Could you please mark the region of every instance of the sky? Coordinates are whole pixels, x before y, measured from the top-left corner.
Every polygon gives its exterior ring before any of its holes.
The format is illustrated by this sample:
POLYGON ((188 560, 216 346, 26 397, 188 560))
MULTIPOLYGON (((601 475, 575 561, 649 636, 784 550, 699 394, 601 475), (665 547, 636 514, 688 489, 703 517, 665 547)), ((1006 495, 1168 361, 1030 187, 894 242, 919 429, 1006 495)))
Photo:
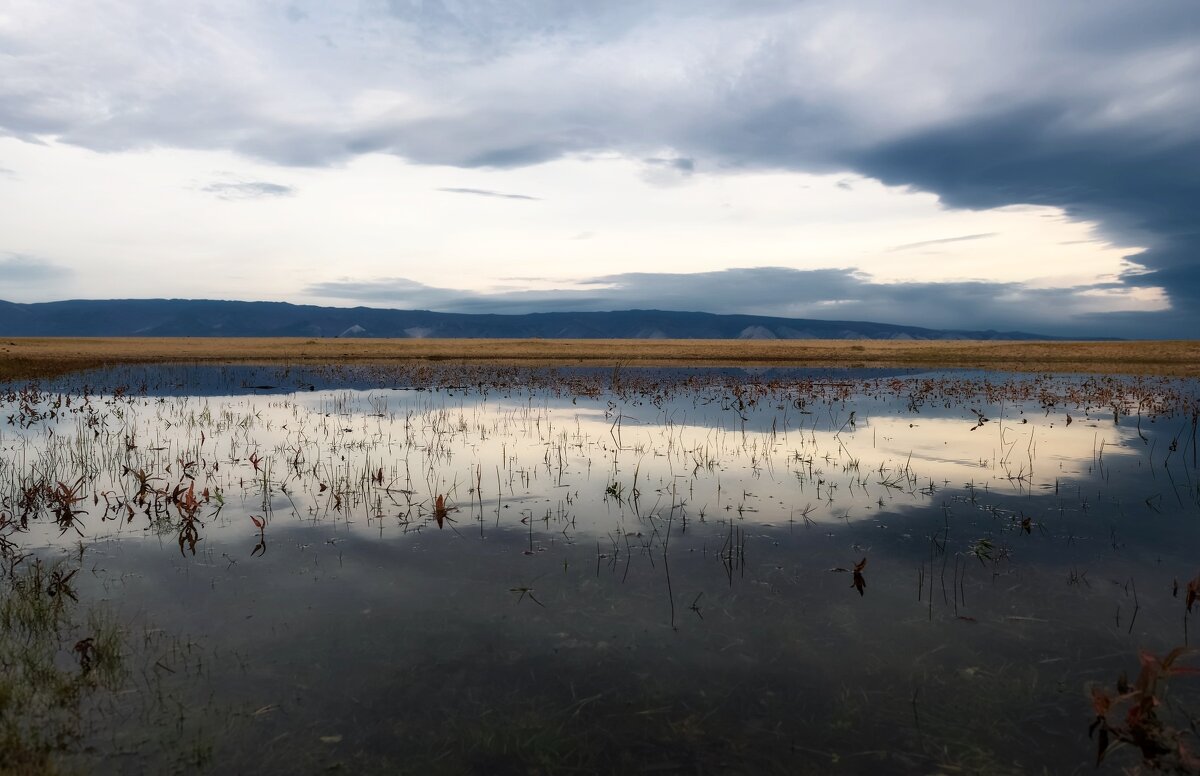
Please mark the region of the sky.
POLYGON ((1197 337, 1200 320, 1200 14, 1192 0, 1140 3, 1074 0, 1006 3, 737 0, 379 0, 178 3, 170 0, 0 0, 0 299, 16 303, 85 298, 208 298, 484 312, 650 308, 871 321, 944 328, 1018 330, 1072 336, 1197 337))

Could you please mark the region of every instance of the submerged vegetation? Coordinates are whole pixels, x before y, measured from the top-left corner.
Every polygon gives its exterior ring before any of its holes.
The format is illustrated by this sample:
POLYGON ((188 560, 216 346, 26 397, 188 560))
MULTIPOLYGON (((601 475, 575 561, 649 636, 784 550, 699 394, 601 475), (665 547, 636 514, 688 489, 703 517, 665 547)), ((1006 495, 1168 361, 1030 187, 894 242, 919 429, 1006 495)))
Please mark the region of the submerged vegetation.
POLYGON ((1193 550, 1200 538, 1196 382, 1177 378, 953 373, 606 368, 578 369, 459 364, 320 366, 129 367, 10 387, 0 398, 0 547, 5 565, 0 640, 0 772, 322 769, 441 772, 695 771, 754 772, 1061 772, 1091 765, 1194 773, 1199 695, 1190 622, 1200 586, 1193 550), (1119 676, 1140 653, 1143 671, 1132 684, 1119 676))
POLYGON ((122 633, 101 608, 81 611, 72 581, 80 571, 83 554, 82 547, 76 557, 49 562, 8 550, 4 555, 3 581, 0 585, 0 773, 48 773, 56 770, 51 756, 71 748, 82 735, 81 726, 85 709, 100 691, 114 692, 124 680, 122 633))

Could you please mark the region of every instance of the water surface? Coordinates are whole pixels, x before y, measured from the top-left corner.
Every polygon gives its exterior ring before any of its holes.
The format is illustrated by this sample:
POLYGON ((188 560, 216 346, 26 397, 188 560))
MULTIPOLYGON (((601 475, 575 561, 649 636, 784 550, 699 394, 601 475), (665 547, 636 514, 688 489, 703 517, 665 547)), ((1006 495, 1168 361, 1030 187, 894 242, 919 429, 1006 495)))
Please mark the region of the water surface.
MULTIPOLYGON (((122 626, 124 679, 84 702, 78 736, 64 746, 63 762, 96 772, 312 772, 330 768, 386 772, 1085 772, 1096 764, 1092 688, 1117 696, 1118 677, 1136 680, 1140 650, 1159 657, 1190 642, 1186 585, 1200 574, 1200 483, 1195 460, 1195 383, 909 370, 595 370, 481 379, 378 370, 282 370, 276 367, 180 367, 95 373, 6 397, 0 412, 0 486, 14 548, 80 568, 71 582, 80 609, 102 611, 122 626), (76 500, 64 520, 51 492, 60 482, 76 500), (42 485, 37 505, 21 499, 42 485), (11 530, 25 512, 29 530, 11 530)), ((1163 691, 1158 738, 1191 746, 1200 679, 1179 675, 1163 691)), ((1101 770, 1135 766, 1143 753, 1127 745, 1108 754, 1101 770)))

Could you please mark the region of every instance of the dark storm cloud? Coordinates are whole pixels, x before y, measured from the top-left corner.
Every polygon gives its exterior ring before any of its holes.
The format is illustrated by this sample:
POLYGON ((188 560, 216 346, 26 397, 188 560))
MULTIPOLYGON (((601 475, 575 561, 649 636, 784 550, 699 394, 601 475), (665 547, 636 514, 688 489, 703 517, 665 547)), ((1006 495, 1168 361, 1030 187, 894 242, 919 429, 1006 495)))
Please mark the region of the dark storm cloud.
POLYGON ((992 208, 1021 202, 1062 207, 1073 217, 1098 221, 1108 237, 1148 246, 1135 260, 1152 271, 1125 279, 1131 284, 1167 287, 1178 307, 1200 304, 1200 225, 1195 218, 1200 209, 1200 136, 1175 134, 1172 127, 1136 126, 1069 128, 1069 109, 1062 106, 1041 106, 978 118, 879 145, 854 157, 855 168, 886 183, 907 185, 937 193, 949 207, 992 208))
POLYGON ((244 182, 228 181, 219 181, 204 186, 201 190, 215 195, 219 198, 230 201, 285 197, 291 196, 296 192, 292 186, 262 181, 248 181, 244 182))
MULTIPOLYGON (((1118 284, 1100 284, 1061 289, 1030 289, 1018 283, 961 282, 951 283, 877 283, 851 269, 796 270, 791 268, 759 267, 684 274, 664 273, 626 273, 590 278, 567 290, 480 293, 433 287, 399 277, 369 281, 338 280, 312 285, 305 290, 309 296, 399 308, 424 309, 447 312, 506 313, 648 309, 734 313, 828 320, 850 320, 896 323, 949 329, 980 328, 1033 331, 1068 336, 1117 336, 1118 327, 1105 328, 1105 318, 1089 312, 1089 295, 1119 288, 1118 284)), ((1153 323, 1143 314, 1122 315, 1121 328, 1149 336, 1153 323)))
POLYGON ((454 187, 444 187, 436 190, 443 192, 516 200, 540 201, 540 197, 521 194, 507 193, 483 189, 454 187))

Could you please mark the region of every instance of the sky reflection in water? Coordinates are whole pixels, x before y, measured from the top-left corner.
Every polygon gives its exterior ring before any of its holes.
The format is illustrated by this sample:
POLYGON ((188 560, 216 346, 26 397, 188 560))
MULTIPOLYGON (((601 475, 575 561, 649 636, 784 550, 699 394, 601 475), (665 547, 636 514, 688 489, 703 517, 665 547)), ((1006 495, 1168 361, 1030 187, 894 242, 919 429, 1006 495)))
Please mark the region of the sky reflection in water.
MULTIPOLYGON (((1189 639, 1183 599, 1172 592, 1200 573, 1197 475, 1186 416, 1117 416, 1109 409, 956 399, 916 402, 889 393, 813 403, 768 398, 749 405, 714 390, 652 398, 381 388, 360 377, 325 387, 287 375, 310 390, 252 388, 280 382, 278 374, 191 369, 158 382, 195 385, 196 395, 153 389, 132 399, 90 398, 97 411, 0 429, 5 474, 50 470, 59 481, 85 476, 87 500, 78 530, 89 543, 80 595, 114 608, 133 635, 171 634, 130 649, 144 671, 134 695, 158 704, 126 704, 94 727, 97 750, 131 752, 87 765, 114 771, 196 763, 200 769, 291 772, 323 768, 512 771, 565 768, 812 772, 1084 771, 1095 761, 1088 687, 1136 673, 1139 648, 1161 654, 1189 639), (177 509, 134 502, 139 469, 166 495, 180 485, 206 492, 194 555, 179 539, 177 509), (179 718, 173 732, 154 731, 164 715, 179 718)), ((41 519, 21 542, 27 546, 67 546, 80 536, 41 519)), ((1172 697, 1194 713, 1198 693, 1183 679, 1172 697)), ((1138 762, 1126 751, 1104 767, 1138 762)))

